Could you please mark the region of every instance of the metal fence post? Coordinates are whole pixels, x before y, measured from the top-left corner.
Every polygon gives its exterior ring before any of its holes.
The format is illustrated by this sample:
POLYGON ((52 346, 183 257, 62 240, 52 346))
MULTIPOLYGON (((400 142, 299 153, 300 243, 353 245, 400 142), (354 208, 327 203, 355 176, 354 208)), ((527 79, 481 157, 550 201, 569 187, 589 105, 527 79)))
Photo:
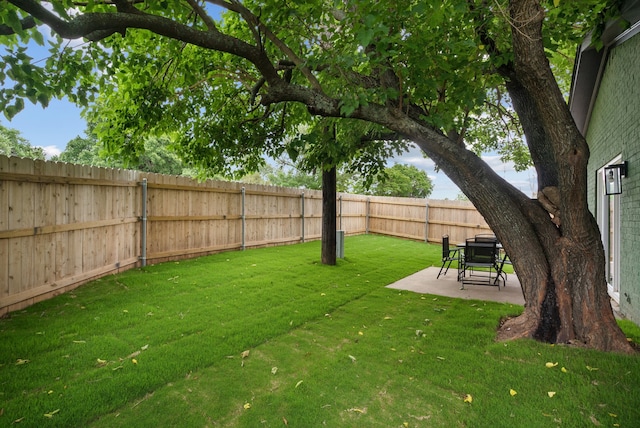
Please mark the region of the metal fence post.
POLYGON ((343 230, 342 225, 342 195, 340 195, 339 198, 339 230, 343 230))
POLYGON ((428 243, 428 239, 429 219, 429 204, 428 199, 425 203, 425 213, 426 211, 425 218, 425 243, 428 243))
POLYGON ((147 244, 147 187, 147 178, 143 178, 141 183, 142 191, 142 205, 141 228, 141 256, 140 256, 142 267, 146 266, 147 258, 147 254, 146 250, 147 244))
POLYGON ((305 195, 303 191, 301 194, 301 242, 304 243, 305 241, 305 195))
POLYGON ((242 235, 241 240, 241 250, 245 250, 246 247, 245 242, 246 220, 245 211, 245 187, 242 187, 241 192, 241 225, 242 223, 241 232, 242 235))
POLYGON ((367 198, 366 203, 366 215, 365 224, 366 234, 369 234, 370 220, 370 198, 367 198))

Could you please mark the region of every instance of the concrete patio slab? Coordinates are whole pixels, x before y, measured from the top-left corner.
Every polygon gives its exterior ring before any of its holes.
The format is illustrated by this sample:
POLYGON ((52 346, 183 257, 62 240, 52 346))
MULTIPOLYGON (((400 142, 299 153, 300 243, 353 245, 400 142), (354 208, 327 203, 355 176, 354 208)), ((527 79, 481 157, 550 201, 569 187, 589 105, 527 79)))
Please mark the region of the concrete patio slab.
POLYGON ((461 283, 457 281, 457 269, 450 269, 446 275, 442 275, 436 280, 440 267, 430 267, 425 269, 389 285, 386 287, 394 289, 412 291, 417 293, 428 294, 458 298, 500 302, 524 305, 524 299, 520 283, 515 274, 508 274, 506 285, 501 287, 487 285, 465 284, 464 289, 461 289, 461 283))

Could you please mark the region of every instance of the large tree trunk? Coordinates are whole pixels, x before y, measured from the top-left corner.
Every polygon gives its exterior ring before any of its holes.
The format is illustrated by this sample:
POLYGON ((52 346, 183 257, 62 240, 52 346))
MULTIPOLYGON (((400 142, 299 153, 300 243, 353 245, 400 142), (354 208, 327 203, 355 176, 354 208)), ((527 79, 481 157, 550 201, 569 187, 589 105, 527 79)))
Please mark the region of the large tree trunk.
POLYGON ((321 258, 322 264, 331 265, 336 265, 336 215, 337 177, 336 168, 335 166, 328 170, 323 169, 322 174, 322 230, 322 241, 321 258))
MULTIPOLYGON (((539 190, 538 201, 545 210, 541 216, 533 211, 524 211, 525 215, 534 225, 535 236, 525 236, 526 241, 521 240, 525 251, 515 248, 506 248, 513 255, 514 266, 521 275, 527 306, 522 316, 506 323, 500 333, 500 337, 506 338, 527 336, 555 343, 582 343, 597 349, 624 351, 630 351, 630 347, 615 320, 606 287, 604 253, 597 224, 589 211, 586 198, 587 168, 589 153, 587 143, 577 128, 552 73, 541 42, 544 13, 538 1, 524 0, 512 0, 510 6, 514 52, 514 75, 507 83, 517 112, 521 118, 529 146, 535 161, 536 156, 551 156, 556 162, 535 162, 539 178, 539 190), (527 256, 532 250, 545 259, 532 265, 527 256), (549 230, 551 222, 557 231, 549 230), (537 124, 535 131, 529 124, 537 124)), ((495 219, 497 229, 505 229, 499 219, 495 219)))
POLYGON ((499 71, 504 78, 514 107, 520 118, 537 172, 539 192, 537 199, 530 199, 501 178, 484 162, 475 155, 443 136, 434 136, 396 118, 397 123, 447 174, 471 200, 503 244, 512 261, 521 283, 526 304, 522 315, 507 321, 500 327, 498 338, 504 340, 528 337, 551 343, 571 343, 607 351, 633 352, 616 322, 607 292, 604 253, 597 224, 588 209, 586 197, 586 176, 589 153, 586 141, 578 130, 554 78, 544 52, 541 32, 544 13, 537 0, 511 0, 510 9, 515 57, 513 64, 501 67, 499 71))
POLYGON ((483 215, 505 247, 520 278, 526 303, 525 311, 521 316, 507 321, 497 335, 502 339, 529 337, 552 343, 575 343, 598 349, 630 352, 631 348, 615 320, 606 287, 604 253, 597 224, 588 209, 586 198, 586 175, 589 153, 587 143, 577 129, 548 64, 541 41, 544 12, 536 0, 512 0, 510 9, 515 57, 513 69, 502 69, 515 108, 521 120, 538 174, 539 193, 538 200, 524 200, 485 171, 490 185, 478 179, 478 173, 468 174, 458 183, 483 215))

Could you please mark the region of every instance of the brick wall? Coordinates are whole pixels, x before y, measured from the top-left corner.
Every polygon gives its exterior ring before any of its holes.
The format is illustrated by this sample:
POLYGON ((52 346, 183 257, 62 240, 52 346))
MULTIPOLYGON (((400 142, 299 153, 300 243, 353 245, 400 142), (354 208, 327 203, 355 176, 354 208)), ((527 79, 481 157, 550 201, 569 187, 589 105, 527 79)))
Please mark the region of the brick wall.
POLYGON ((620 309, 624 315, 640 325, 640 264, 637 260, 640 256, 640 33, 611 50, 609 58, 601 84, 586 137, 591 149, 588 178, 588 198, 591 211, 595 214, 597 201, 596 188, 597 171, 618 155, 622 155, 622 160, 628 161, 628 177, 623 179, 623 192, 621 196, 621 256, 620 289, 620 309))

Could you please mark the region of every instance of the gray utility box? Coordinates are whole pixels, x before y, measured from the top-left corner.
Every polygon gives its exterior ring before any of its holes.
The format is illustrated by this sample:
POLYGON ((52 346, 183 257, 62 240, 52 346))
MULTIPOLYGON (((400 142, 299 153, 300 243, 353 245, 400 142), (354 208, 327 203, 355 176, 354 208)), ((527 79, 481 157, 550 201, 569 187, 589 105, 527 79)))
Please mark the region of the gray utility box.
POLYGON ((336 257, 339 258, 344 258, 344 230, 337 230, 336 233, 336 257))

